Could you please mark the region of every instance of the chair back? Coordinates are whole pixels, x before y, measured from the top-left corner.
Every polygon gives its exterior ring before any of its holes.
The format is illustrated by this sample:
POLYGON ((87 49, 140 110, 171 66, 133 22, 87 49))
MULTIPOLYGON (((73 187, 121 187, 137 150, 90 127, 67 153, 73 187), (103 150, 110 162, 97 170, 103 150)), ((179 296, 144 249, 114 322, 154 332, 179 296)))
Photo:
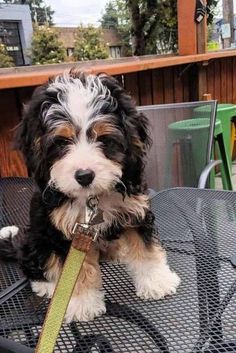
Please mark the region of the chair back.
POLYGON ((212 153, 212 147, 214 136, 214 130, 216 115, 217 101, 213 100, 209 101, 204 101, 143 106, 139 106, 138 110, 148 117, 150 125, 150 133, 153 143, 148 155, 146 170, 145 170, 148 187, 160 190, 171 187, 184 186, 197 187, 198 182, 201 172, 210 160, 212 153))

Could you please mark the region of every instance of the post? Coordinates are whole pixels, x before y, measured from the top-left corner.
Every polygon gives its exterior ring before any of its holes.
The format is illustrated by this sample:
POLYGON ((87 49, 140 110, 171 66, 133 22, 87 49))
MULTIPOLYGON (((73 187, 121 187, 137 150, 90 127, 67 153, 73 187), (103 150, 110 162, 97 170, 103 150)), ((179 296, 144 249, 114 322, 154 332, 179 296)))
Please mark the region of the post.
MULTIPOLYGON (((197 53, 200 54, 205 53, 207 50, 207 39, 208 35, 207 30, 207 17, 205 14, 205 16, 201 22, 197 24, 196 23, 197 29, 197 53)), ((206 6, 206 0, 202 0, 205 6, 206 6)))
POLYGON ((186 55, 197 54, 197 31, 196 24, 194 20, 195 8, 196 4, 196 0, 177 0, 177 5, 178 27, 178 47, 179 55, 186 55))

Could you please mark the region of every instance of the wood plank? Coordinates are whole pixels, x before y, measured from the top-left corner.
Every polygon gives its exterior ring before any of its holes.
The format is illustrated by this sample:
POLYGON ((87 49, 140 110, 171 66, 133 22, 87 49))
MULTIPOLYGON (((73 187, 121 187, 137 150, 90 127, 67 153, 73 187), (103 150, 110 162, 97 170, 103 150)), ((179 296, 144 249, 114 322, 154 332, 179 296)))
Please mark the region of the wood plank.
MULTIPOLYGON (((208 37, 207 28, 207 16, 205 16, 201 22, 196 25, 197 29, 197 53, 199 54, 206 53, 207 49, 207 35, 208 37)), ((206 0, 202 0, 202 2, 205 6, 206 4, 206 0)))
POLYGON ((205 65, 199 64, 198 79, 198 100, 201 100, 203 95, 206 93, 208 93, 207 90, 207 65, 205 65))
POLYGON ((227 103, 227 64, 226 60, 220 60, 220 64, 221 70, 220 72, 221 76, 221 95, 220 102, 223 103, 227 103))
POLYGON ((183 66, 176 66, 178 67, 174 67, 174 73, 173 71, 174 77, 173 75, 174 85, 174 103, 183 102, 184 98, 183 85, 183 76, 180 76, 182 69, 183 71, 183 66))
POLYGON ((22 157, 19 152, 14 150, 13 145, 14 129, 19 122, 19 114, 14 90, 2 90, 0 97, 0 117, 1 115, 0 124, 0 150, 1 152, 0 177, 13 176, 27 176, 27 171, 24 163, 22 157))
POLYGON ((203 93, 205 94, 209 94, 213 97, 214 96, 215 84, 215 73, 214 68, 215 70, 214 63, 212 62, 210 62, 207 67, 206 70, 207 80, 206 85, 207 83, 207 92, 203 93))
POLYGON ((175 98, 174 97, 174 86, 173 73, 173 69, 171 68, 166 68, 164 71, 163 76, 164 74, 164 103, 174 103, 175 98))
POLYGON ((232 58, 227 58, 226 61, 226 101, 231 103, 233 100, 233 77, 232 62, 232 58))
POLYGON ((140 105, 139 87, 138 82, 138 74, 137 72, 135 73, 124 74, 124 87, 127 91, 134 99, 136 104, 139 105, 140 105))
POLYGON ((232 103, 236 104, 236 58, 233 58, 232 67, 232 77, 233 83, 232 81, 233 89, 232 87, 233 94, 232 99, 232 103))
POLYGON ((197 53, 197 35, 196 24, 194 20, 194 17, 196 2, 195 0, 177 0, 178 30, 178 50, 180 55, 184 55, 195 54, 197 53))
POLYGON ((216 60, 214 63, 215 74, 214 75, 214 94, 212 98, 218 100, 216 101, 221 102, 221 69, 220 60, 216 60))
POLYGON ((164 102, 164 82, 163 73, 163 69, 154 69, 156 70, 152 70, 152 96, 153 104, 163 104, 164 102))
POLYGON ((151 105, 152 103, 152 79, 151 70, 147 70, 149 71, 143 71, 138 73, 138 81, 140 93, 140 105, 151 105))
POLYGON ((189 75, 188 73, 184 73, 182 76, 183 88, 183 102, 187 102, 191 100, 190 97, 190 90, 189 79, 189 75))
MULTIPOLYGON (((94 61, 86 63, 77 63, 78 69, 95 74, 101 72, 105 72, 111 75, 116 75, 154 69, 174 66, 191 63, 195 63, 219 58, 232 57, 236 57, 236 50, 223 50, 225 51, 209 52, 203 54, 183 55, 173 56, 175 55, 161 56, 153 56, 135 57, 130 59, 126 58, 119 62, 119 60, 113 60, 108 64, 103 60, 95 62, 94 61)), ((74 64, 56 64, 49 67, 38 66, 25 68, 7 69, 0 69, 0 89, 19 87, 36 86, 41 84, 47 81, 49 77, 59 74, 73 67, 74 64)))

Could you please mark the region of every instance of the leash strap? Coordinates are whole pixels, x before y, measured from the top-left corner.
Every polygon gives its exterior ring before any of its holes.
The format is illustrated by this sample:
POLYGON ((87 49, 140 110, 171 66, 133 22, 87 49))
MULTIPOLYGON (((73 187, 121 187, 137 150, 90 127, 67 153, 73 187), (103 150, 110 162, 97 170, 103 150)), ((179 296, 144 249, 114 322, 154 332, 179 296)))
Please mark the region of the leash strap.
POLYGON ((46 315, 40 336, 36 348, 35 353, 52 353, 54 349, 56 342, 65 314, 68 305, 76 282, 80 272, 87 253, 91 246, 92 241, 94 240, 92 236, 86 234, 78 233, 75 235, 65 262, 59 279, 52 298, 46 315))

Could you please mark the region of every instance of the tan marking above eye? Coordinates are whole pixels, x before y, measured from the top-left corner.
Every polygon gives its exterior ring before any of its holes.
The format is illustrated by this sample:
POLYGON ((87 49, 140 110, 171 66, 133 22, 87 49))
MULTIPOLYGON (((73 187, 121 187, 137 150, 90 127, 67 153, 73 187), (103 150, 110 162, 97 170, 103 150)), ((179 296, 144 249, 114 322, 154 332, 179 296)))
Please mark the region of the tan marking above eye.
POLYGON ((96 136, 96 137, 105 135, 116 134, 117 132, 117 128, 115 126, 108 122, 100 121, 102 122, 96 122, 94 125, 92 130, 96 136))
POLYGON ((53 133, 56 137, 57 136, 68 138, 72 138, 76 136, 76 132, 73 126, 67 125, 63 125, 58 127, 53 131, 53 133))

